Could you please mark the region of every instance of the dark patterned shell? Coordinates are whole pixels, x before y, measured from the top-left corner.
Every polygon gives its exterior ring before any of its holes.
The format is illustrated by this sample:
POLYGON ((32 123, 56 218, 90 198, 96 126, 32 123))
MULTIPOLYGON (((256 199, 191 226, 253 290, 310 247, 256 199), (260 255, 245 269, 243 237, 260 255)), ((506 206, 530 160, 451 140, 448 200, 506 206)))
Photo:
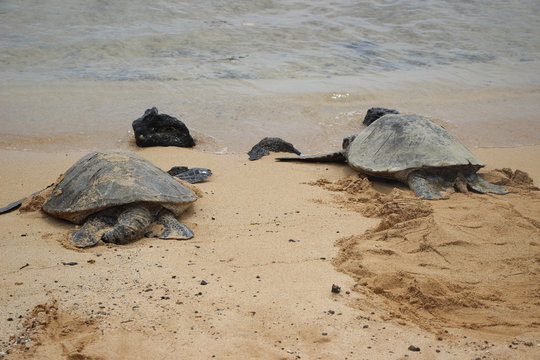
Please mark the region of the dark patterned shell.
POLYGON ((177 216, 198 198, 194 193, 168 174, 147 161, 133 154, 124 152, 94 152, 85 156, 67 170, 62 180, 54 189, 51 198, 43 205, 43 210, 51 215, 77 223, 82 223, 86 217, 103 209, 138 202, 155 203, 163 206, 170 210, 177 216))
POLYGON ((402 181, 410 171, 425 168, 465 167, 475 171, 484 165, 463 145, 441 126, 417 115, 385 115, 370 125, 356 137, 347 150, 347 159, 351 168, 377 176, 397 178, 402 181))

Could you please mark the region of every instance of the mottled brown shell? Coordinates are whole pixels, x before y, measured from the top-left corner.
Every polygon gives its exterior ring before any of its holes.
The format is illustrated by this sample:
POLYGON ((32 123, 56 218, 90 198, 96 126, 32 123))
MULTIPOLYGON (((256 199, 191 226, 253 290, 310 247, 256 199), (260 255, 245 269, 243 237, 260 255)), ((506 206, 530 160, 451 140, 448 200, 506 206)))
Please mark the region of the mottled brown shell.
POLYGON ((471 152, 447 131, 439 125, 420 116, 414 115, 396 115, 390 114, 382 117, 370 125, 363 131, 359 133, 349 146, 346 152, 346 157, 349 164, 355 170, 377 176, 395 178, 404 181, 411 171, 421 169, 446 168, 450 169, 458 167, 474 172, 484 166, 471 152))
POLYGON ((134 203, 147 203, 158 204, 170 210, 176 215, 180 214, 198 198, 193 191, 187 188, 168 174, 147 161, 131 153, 123 152, 95 152, 86 155, 65 172, 63 180, 53 189, 50 199, 43 206, 44 211, 54 216, 80 224, 90 215, 104 209, 134 203))

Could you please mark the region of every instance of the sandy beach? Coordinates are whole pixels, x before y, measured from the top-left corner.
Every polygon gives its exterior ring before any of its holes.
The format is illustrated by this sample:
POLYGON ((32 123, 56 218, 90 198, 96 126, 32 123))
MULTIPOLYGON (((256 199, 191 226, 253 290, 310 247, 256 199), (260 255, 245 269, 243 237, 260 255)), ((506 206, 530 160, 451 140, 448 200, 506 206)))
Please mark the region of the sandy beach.
MULTIPOLYGON (((182 148, 149 148, 132 150, 165 170, 175 165, 211 168, 214 176, 197 186, 203 196, 181 218, 197 235, 186 242, 144 239, 125 246, 100 244, 85 250, 73 249, 66 238, 75 225, 55 219, 41 212, 13 212, 0 216, 1 239, 0 358, 13 359, 400 359, 535 359, 540 355, 540 276, 538 271, 540 238, 540 194, 521 173, 494 171, 504 167, 527 172, 537 185, 540 181, 540 146, 511 148, 477 148, 472 151, 489 166, 480 172, 491 180, 506 184, 512 192, 506 195, 452 194, 449 200, 431 201, 419 200, 402 184, 365 179, 343 164, 297 164, 274 162, 275 154, 250 163, 245 154, 216 154, 182 148), (333 294, 331 285, 339 285, 341 292, 333 294)), ((48 153, 1 150, 0 160, 2 188, 0 203, 5 204, 48 186, 85 152, 48 153)))
POLYGON ((125 245, 97 244, 84 250, 73 246, 70 236, 79 226, 49 216, 33 203, 0 216, 0 360, 243 359, 283 360, 438 359, 481 360, 540 359, 540 189, 540 1, 389 1, 147 1, 37 1, 1 0, 0 11, 0 208, 50 186, 80 158, 92 151, 131 151, 166 171, 175 166, 210 168, 213 176, 192 188, 200 197, 180 218, 196 235, 184 241, 143 238, 125 245), (365 113, 374 106, 394 109, 403 114, 418 114, 442 125, 487 166, 478 171, 485 180, 508 187, 508 195, 453 193, 445 200, 421 200, 403 183, 365 177, 343 163, 293 163, 276 161, 277 153, 249 162, 247 152, 264 137, 280 137, 305 155, 339 151, 344 137, 364 131, 365 113), (152 108, 183 121, 197 142, 193 149, 170 147, 140 148, 135 144, 133 123, 152 108))

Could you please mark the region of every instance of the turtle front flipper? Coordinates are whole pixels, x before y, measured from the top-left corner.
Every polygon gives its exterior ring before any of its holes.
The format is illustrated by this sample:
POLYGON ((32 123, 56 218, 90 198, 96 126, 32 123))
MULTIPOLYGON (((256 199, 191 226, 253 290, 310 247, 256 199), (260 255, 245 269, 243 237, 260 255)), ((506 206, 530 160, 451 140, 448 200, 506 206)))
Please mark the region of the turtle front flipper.
POLYGON ((93 215, 89 217, 81 228, 72 232, 71 237, 73 244, 77 247, 84 248, 92 246, 96 244, 100 239, 99 235, 101 230, 102 230, 115 224, 115 219, 111 217, 98 215, 93 215))
POLYGON ((327 154, 319 155, 288 157, 279 157, 275 160, 282 161, 289 161, 312 162, 346 162, 345 151, 343 150, 327 154))
POLYGON ((189 239, 193 237, 194 235, 193 231, 183 224, 178 221, 170 211, 163 209, 158 215, 156 221, 152 224, 150 228, 150 232, 145 235, 148 237, 155 237, 166 240, 180 240, 189 239))
POLYGON ((508 192, 504 186, 496 185, 489 182, 485 180, 479 176, 475 173, 472 173, 465 176, 467 183, 468 187, 472 190, 481 193, 507 194, 508 192))
POLYGON ((409 188, 414 191, 417 196, 426 199, 444 199, 448 197, 441 192, 447 191, 451 187, 450 184, 441 177, 437 175, 431 174, 426 174, 419 172, 413 172, 408 176, 408 180, 407 180, 409 188))
POLYGON ((153 215, 148 207, 139 205, 132 205, 125 208, 118 217, 117 222, 114 228, 104 233, 101 238, 106 243, 124 244, 130 241, 142 236, 153 220, 153 215))

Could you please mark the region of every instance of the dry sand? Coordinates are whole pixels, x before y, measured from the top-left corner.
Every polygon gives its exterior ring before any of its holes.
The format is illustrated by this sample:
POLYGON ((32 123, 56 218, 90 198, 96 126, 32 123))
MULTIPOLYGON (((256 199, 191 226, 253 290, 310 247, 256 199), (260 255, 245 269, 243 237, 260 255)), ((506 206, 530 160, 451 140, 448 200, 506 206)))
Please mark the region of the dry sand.
MULTIPOLYGON (((540 146, 529 147, 473 150, 489 167, 481 171, 493 181, 505 182, 513 192, 507 195, 452 194, 449 200, 427 201, 417 200, 406 187, 393 183, 367 180, 341 164, 294 164, 274 162, 273 155, 250 163, 245 155, 221 155, 176 148, 153 148, 134 151, 166 170, 174 165, 212 168, 214 176, 198 186, 204 196, 181 218, 197 235, 188 241, 141 240, 125 246, 101 245, 82 251, 65 246, 67 235, 75 226, 36 212, 13 212, 0 216, 1 235, 0 358, 27 359, 494 359, 539 359, 540 351, 540 194, 520 173, 492 171, 497 168, 521 169, 540 184, 540 146), (333 283, 341 287, 341 293, 331 293, 333 283), (411 344, 421 351, 409 350, 411 344)), ((48 186, 84 153, 43 153, 0 150, 1 205, 48 186)))

